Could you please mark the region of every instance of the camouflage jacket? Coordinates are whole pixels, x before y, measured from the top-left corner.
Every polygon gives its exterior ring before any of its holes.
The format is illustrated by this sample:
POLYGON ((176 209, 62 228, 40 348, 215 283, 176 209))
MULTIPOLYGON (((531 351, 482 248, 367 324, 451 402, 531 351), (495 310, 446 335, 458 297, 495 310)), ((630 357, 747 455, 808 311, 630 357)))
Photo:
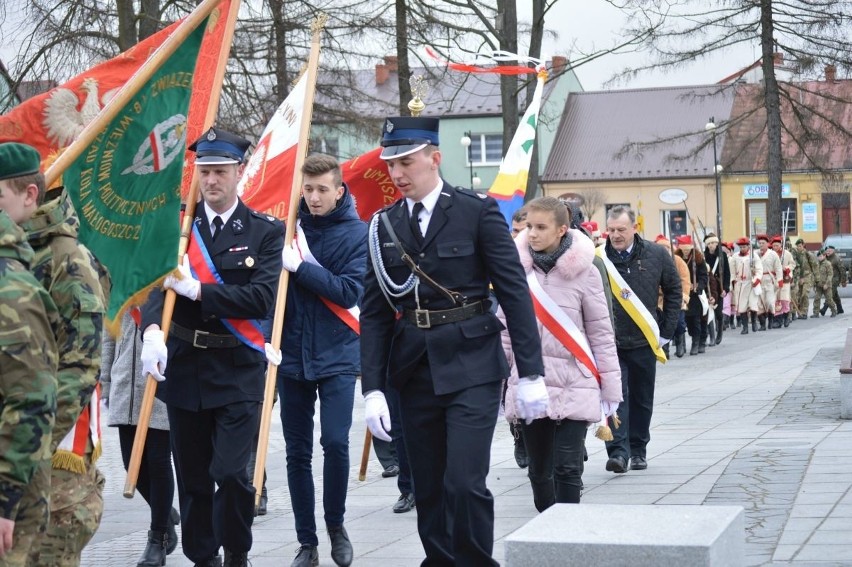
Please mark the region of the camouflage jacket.
POLYGON ((822 259, 824 260, 818 261, 817 268, 814 279, 816 285, 823 289, 831 286, 833 277, 833 268, 830 261, 827 259, 822 259))
POLYGON ((56 342, 60 354, 57 376, 58 385, 56 421, 52 446, 53 451, 74 425, 83 409, 90 401, 100 370, 102 330, 105 300, 99 277, 100 265, 88 249, 77 240, 79 221, 67 193, 63 192, 60 197, 44 203, 22 227, 35 254, 31 269, 36 278, 48 291, 59 310, 60 322, 55 329, 56 342))
POLYGON ((0 516, 14 520, 19 502, 37 467, 51 456, 51 436, 56 408, 56 390, 57 350, 52 328, 58 321, 57 308, 47 292, 27 270, 34 253, 25 240, 25 235, 5 213, 0 212, 0 516))
POLYGON ((826 257, 831 265, 832 265, 833 275, 832 285, 836 287, 839 285, 847 283, 847 276, 846 269, 842 261, 835 251, 831 256, 826 257))
POLYGON ((800 280, 807 277, 816 275, 817 266, 818 262, 812 252, 805 250, 801 253, 797 250, 793 248, 792 253, 796 263, 795 277, 800 280))

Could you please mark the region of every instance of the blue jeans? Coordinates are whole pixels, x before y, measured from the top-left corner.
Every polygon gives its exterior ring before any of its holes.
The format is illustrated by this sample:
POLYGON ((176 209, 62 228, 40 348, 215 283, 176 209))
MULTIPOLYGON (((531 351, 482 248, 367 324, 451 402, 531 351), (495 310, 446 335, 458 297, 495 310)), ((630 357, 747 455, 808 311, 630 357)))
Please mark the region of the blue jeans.
POLYGON ((281 417, 286 447, 288 481, 298 540, 300 544, 318 546, 315 516, 315 494, 312 469, 313 435, 315 404, 318 392, 320 404, 321 445, 323 449, 323 496, 324 518, 327 526, 339 526, 343 525, 350 463, 349 456, 349 432, 351 427, 356 376, 352 375, 339 375, 316 382, 290 379, 279 376, 278 384, 281 401, 281 417))
POLYGON ((656 359, 653 351, 648 346, 631 349, 617 348, 618 359, 621 371, 623 400, 619 405, 617 413, 621 422, 620 427, 612 430, 614 440, 606 443, 609 458, 619 456, 626 460, 632 457, 646 457, 646 447, 650 439, 650 426, 653 409, 656 368, 656 359))

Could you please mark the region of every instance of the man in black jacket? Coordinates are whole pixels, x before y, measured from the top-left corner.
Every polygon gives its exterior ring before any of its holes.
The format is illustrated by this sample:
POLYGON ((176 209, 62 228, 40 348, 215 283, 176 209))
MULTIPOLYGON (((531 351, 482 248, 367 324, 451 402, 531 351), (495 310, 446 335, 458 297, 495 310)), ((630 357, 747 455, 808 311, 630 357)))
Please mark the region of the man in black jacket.
POLYGON ((386 161, 390 177, 404 197, 373 217, 369 231, 369 260, 360 320, 362 379, 367 424, 375 437, 389 441, 390 421, 384 391, 387 387, 399 390, 403 433, 414 479, 418 529, 426 555, 424 565, 493 565, 494 500, 485 482, 489 469, 491 444, 501 397, 501 382, 509 373, 501 342, 502 325, 489 308, 489 282, 506 316, 523 390, 518 405, 519 414, 529 421, 546 415, 548 399, 544 383, 540 341, 525 275, 505 220, 493 198, 451 186, 440 178, 441 153, 438 147, 438 118, 396 117, 385 120, 382 158, 386 161), (400 246, 416 265, 407 263, 399 251, 400 246))
POLYGON ((727 255, 721 250, 719 238, 714 233, 709 233, 704 237, 705 249, 704 254, 707 265, 710 271, 710 277, 714 277, 720 285, 720 290, 719 297, 714 308, 715 332, 715 344, 719 345, 722 339, 722 332, 724 327, 723 302, 724 297, 730 292, 731 275, 727 255))
POLYGON ((626 473, 629 459, 631 469, 640 470, 647 468, 646 447, 650 439, 650 424, 652 415, 657 358, 665 359, 660 348, 670 341, 675 331, 682 299, 680 279, 671 257, 662 247, 650 244, 638 236, 635 212, 628 207, 616 206, 607 215, 608 240, 605 246, 606 265, 612 281, 619 285, 613 285, 613 308, 617 349, 622 375, 623 400, 617 413, 622 425, 613 431, 614 440, 607 443, 608 459, 605 470, 618 473, 626 473), (662 317, 658 322, 654 317, 660 287, 663 293, 662 317), (629 302, 634 315, 624 308, 629 302))

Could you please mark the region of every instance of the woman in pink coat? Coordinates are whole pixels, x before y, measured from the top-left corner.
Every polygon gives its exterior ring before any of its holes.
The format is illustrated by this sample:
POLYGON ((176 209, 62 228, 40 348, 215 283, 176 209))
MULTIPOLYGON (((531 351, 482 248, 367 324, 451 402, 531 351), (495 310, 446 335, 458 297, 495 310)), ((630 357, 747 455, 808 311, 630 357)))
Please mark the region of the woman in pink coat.
MULTIPOLYGON (((520 424, 529 457, 529 476, 537 510, 541 512, 555 503, 579 503, 582 484, 584 442, 588 425, 601 420, 602 412, 611 416, 622 399, 621 377, 612 327, 600 273, 593 264, 594 247, 591 241, 579 231, 568 228, 570 221, 569 212, 562 202, 552 197, 543 197, 527 203, 527 227, 515 240, 525 272, 540 284, 539 292, 552 299, 552 307, 564 312, 587 342, 600 377, 600 382, 539 319, 546 383, 550 397, 547 417, 520 424)), ((508 420, 517 423, 519 415, 515 405, 518 389, 522 387, 514 364, 508 333, 503 331, 503 345, 511 370, 506 398, 505 414, 508 420)))

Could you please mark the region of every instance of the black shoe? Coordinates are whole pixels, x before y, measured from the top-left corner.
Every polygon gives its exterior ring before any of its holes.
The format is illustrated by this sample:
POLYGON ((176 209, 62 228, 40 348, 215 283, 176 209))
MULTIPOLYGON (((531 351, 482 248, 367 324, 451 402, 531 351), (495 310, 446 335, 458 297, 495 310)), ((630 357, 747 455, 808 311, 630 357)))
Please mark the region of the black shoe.
POLYGON ((331 543, 331 557, 335 564, 340 567, 349 567, 353 560, 353 551, 351 543, 345 528, 342 526, 327 526, 327 530, 331 543))
POLYGON ((137 563, 137 567, 163 567, 166 563, 168 539, 168 532, 152 531, 148 530, 148 541, 142 555, 137 563))
POLYGON ((631 457, 630 462, 630 470, 645 470, 648 466, 646 458, 644 457, 634 456, 636 457, 631 457))
POLYGON ((394 504, 393 509, 393 513, 405 513, 410 511, 415 508, 415 501, 413 493, 405 493, 400 495, 398 501, 394 504))
POLYGON ((389 478, 398 476, 400 472, 399 465, 393 464, 385 468, 381 475, 384 478, 389 478))
POLYGON ((676 335, 675 339, 676 343, 676 357, 680 358, 684 356, 686 351, 685 342, 685 338, 684 334, 679 334, 681 335, 676 335))
POLYGON ((180 525, 181 519, 180 514, 176 509, 172 507, 170 513, 170 523, 167 532, 168 540, 166 550, 167 555, 173 553, 177 546, 178 542, 178 537, 174 526, 180 525))
POLYGON ((217 556, 194 564, 195 567, 222 567, 222 562, 221 557, 217 556))
POLYGON ((840 307, 838 307, 837 312, 837 314, 843 314, 844 312, 844 310, 840 307))
POLYGON ((705 353, 706 351, 706 339, 701 341, 700 340, 698 347, 698 353, 705 353))
POLYGON ((606 465, 606 470, 611 472, 618 473, 624 473, 628 470, 627 467, 627 463, 624 457, 618 456, 608 458, 606 465))
POLYGON ((762 331, 766 331, 766 314, 762 314, 758 316, 758 320, 760 324, 760 326, 759 330, 762 331))
POLYGON ((256 516, 263 516, 267 515, 268 511, 268 495, 266 486, 264 485, 261 490, 261 494, 256 512, 256 516))
POLYGON ((670 343, 666 343, 662 348, 667 360, 671 358, 670 349, 670 343))
POLYGON ((793 319, 793 315, 792 317, 791 313, 788 313, 784 315, 783 323, 783 327, 788 328, 793 319))
POLYGON ((825 316, 826 312, 827 312, 828 308, 827 306, 823 306, 820 311, 820 315, 825 316))
POLYGON ((748 326, 747 315, 742 315, 744 316, 738 316, 738 319, 741 323, 741 335, 745 335, 749 333, 748 326))
POLYGON ((224 555, 224 563, 223 567, 248 567, 248 556, 247 552, 232 552, 225 548, 224 555))
POLYGON ((689 354, 692 355, 697 355, 699 351, 699 344, 697 340, 693 338, 691 341, 691 345, 689 354))
POLYGON ((527 468, 529 463, 528 458, 523 440, 519 438, 515 438, 514 449, 514 457, 519 468, 527 468))
POLYGON ((319 564, 318 552, 317 547, 306 544, 303 544, 299 549, 296 556, 291 564, 291 567, 317 567, 319 564))
POLYGON ((720 344, 722 340, 722 333, 717 333, 716 336, 716 338, 712 346, 716 346, 720 344))
POLYGON ((758 318, 756 314, 755 313, 751 313, 751 328, 752 332, 756 332, 758 331, 757 324, 758 318))
POLYGON ((771 322, 771 327, 774 329, 778 329, 782 328, 783 324, 782 317, 786 320, 786 316, 778 315, 769 315, 771 322))

